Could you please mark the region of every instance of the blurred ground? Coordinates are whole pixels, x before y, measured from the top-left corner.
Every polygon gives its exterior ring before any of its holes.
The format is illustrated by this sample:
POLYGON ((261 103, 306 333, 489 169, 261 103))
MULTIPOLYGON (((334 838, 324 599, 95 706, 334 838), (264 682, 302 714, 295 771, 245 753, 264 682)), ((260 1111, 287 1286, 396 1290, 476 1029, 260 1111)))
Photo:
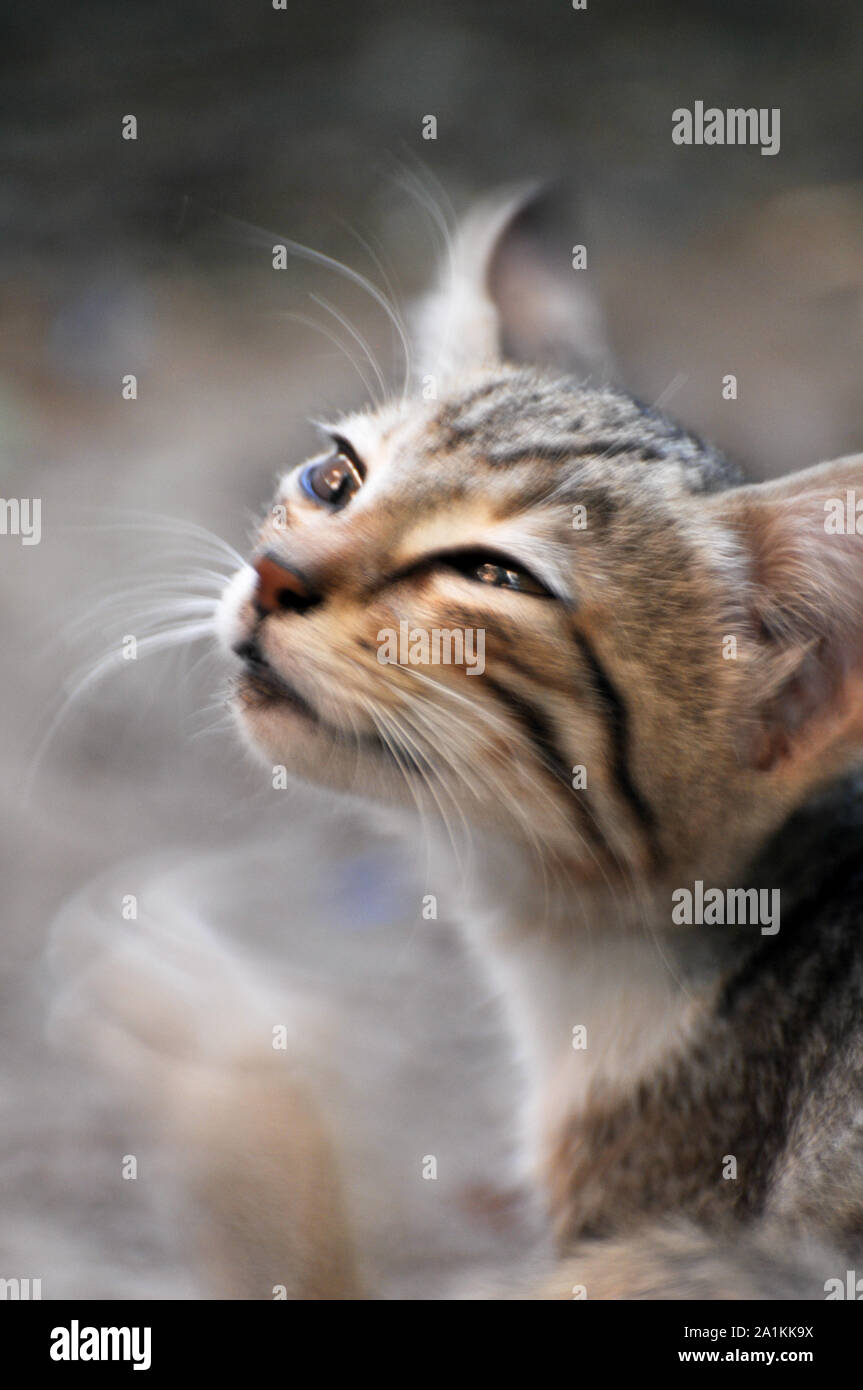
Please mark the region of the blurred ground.
POLYGON ((92 876, 152 854, 250 847, 231 892, 256 904, 218 927, 332 996, 344 1037, 364 1040, 340 1052, 357 1123, 353 1157, 368 1243, 387 1294, 434 1295, 477 1261, 510 1265, 525 1242, 523 1229, 465 1205, 471 1184, 506 1180, 511 1086, 494 1011, 463 960, 451 927, 417 920, 424 866, 385 848, 355 808, 343 812, 347 860, 331 866, 316 848, 327 811, 303 792, 279 807, 286 849, 267 882, 254 848, 274 832, 272 803, 207 704, 218 694, 218 666, 171 655, 132 663, 71 710, 34 769, 40 738, 72 670, 129 631, 123 611, 96 610, 96 594, 135 588, 183 552, 119 516, 124 508, 200 522, 243 550, 252 514, 266 502, 275 472, 311 447, 308 419, 363 400, 353 368, 323 337, 287 316, 314 314, 307 291, 321 291, 396 365, 386 324, 357 291, 295 263, 273 292, 270 228, 374 273, 376 255, 405 299, 425 282, 437 247, 432 219, 417 202, 416 185, 461 207, 472 193, 527 176, 563 178, 573 192, 571 217, 556 230, 561 265, 582 241, 627 384, 732 451, 758 477, 863 448, 863 150, 863 13, 850 3, 596 4, 577 14, 561 0, 515 5, 293 5, 285 12, 222 0, 176 5, 160 1, 130 10, 94 2, 35 21, 30 7, 13 6, 4 17, 0 299, 0 493, 43 499, 43 541, 33 548, 0 537, 4 674, 0 790, 4 802, 2 995, 3 1211, 0 1275, 42 1277, 45 1296, 193 1296, 198 1291, 157 1185, 119 1183, 117 1157, 146 1143, 72 1060, 45 1047, 43 953, 49 921, 92 876), (671 109, 695 102, 781 107, 782 150, 772 159, 748 149, 681 149, 670 142, 671 109), (417 1182, 416 1156, 445 1154, 440 1184, 417 1182), (120 140, 121 116, 138 116, 138 142, 120 140), (121 400, 120 377, 138 375, 139 400, 121 400), (422 116, 438 115, 438 141, 420 139, 422 116), (724 373, 738 375, 739 400, 721 399, 724 373), (69 626, 84 613, 92 619, 80 637, 69 626))

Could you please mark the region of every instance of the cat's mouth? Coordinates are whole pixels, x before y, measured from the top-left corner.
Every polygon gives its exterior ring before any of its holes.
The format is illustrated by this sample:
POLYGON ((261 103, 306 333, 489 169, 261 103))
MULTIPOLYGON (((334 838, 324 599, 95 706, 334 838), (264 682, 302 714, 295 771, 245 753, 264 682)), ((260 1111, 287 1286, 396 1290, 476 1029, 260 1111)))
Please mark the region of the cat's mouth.
MULTIPOLYGON (((299 714, 312 723, 334 743, 346 742, 344 733, 328 722, 292 684, 271 665, 253 639, 246 639, 236 644, 233 649, 242 662, 242 670, 234 692, 245 710, 251 712, 275 709, 287 709, 299 714)), ((350 740, 352 747, 365 747, 381 753, 389 760, 393 757, 391 749, 374 730, 363 733, 352 728, 350 740)))
POLYGON ((234 651, 243 663, 238 692, 245 704, 259 706, 281 703, 289 705, 315 723, 320 722, 318 714, 305 698, 279 673, 269 663, 253 640, 246 640, 236 645, 234 651))

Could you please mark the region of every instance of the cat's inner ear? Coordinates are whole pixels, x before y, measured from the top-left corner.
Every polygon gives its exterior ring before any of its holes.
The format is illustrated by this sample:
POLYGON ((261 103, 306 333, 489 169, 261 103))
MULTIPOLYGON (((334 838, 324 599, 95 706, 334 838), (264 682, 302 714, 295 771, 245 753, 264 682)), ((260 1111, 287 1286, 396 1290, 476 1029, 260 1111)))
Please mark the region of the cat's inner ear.
POLYGON ((421 304, 416 318, 415 359, 419 376, 447 380, 475 368, 492 367, 504 361, 561 369, 582 376, 612 377, 613 365, 584 247, 573 244, 578 217, 545 190, 522 187, 476 205, 455 235, 436 288, 421 304))
POLYGON ((749 574, 747 623, 752 639, 747 645, 751 679, 746 695, 752 702, 753 727, 746 741, 746 759, 759 769, 830 775, 863 752, 863 454, 820 465, 797 475, 720 494, 709 503, 742 540, 749 574))

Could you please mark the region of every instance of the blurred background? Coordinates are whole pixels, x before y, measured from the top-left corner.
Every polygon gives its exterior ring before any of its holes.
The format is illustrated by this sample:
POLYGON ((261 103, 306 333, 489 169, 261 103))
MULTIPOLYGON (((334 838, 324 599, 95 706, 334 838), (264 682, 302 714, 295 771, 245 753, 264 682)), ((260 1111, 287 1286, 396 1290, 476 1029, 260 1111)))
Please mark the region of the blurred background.
POLYGON ((366 400, 359 373, 322 329, 352 341, 312 291, 350 319, 392 373, 401 367, 386 318, 353 284, 298 259, 274 278, 270 248, 288 236, 389 286, 404 307, 427 282, 441 249, 440 224, 477 194, 524 177, 556 180, 568 194, 546 250, 566 270, 573 243, 588 245, 588 282, 603 306, 622 381, 730 451, 757 478, 863 448, 863 10, 853 4, 784 0, 569 5, 568 0, 439 4, 221 0, 157 0, 131 8, 93 1, 38 11, 10 0, 0 21, 3 123, 0 132, 0 490, 4 498, 42 498, 41 544, 0 536, 4 672, 0 791, 3 800, 2 1127, 0 1277, 42 1277, 44 1297, 196 1297, 202 1292, 187 1253, 188 1236, 155 1176, 122 1183, 118 1157, 156 1142, 60 1039, 44 1042, 50 983, 43 956, 52 921, 83 913, 78 896, 95 879, 105 921, 115 923, 118 897, 160 879, 168 849, 189 869, 185 893, 226 938, 331 1001, 337 1022, 330 1057, 344 1078, 354 1196, 366 1257, 387 1296, 440 1296, 479 1265, 513 1270, 533 1239, 529 1216, 493 1196, 506 1183, 512 1142, 511 1085, 495 1010, 460 953, 445 884, 428 884, 410 852, 387 847, 356 807, 336 813, 302 789, 275 805, 222 724, 219 668, 203 647, 131 661, 64 706, 79 673, 143 622, 141 599, 201 558, 189 533, 154 515, 205 527, 242 551, 276 473, 311 450, 310 419, 366 400), (673 145, 671 111, 695 103, 781 109, 781 151, 673 145), (324 860, 319 830, 337 814, 342 852, 324 860), (420 922, 420 894, 439 893, 441 921, 420 922), (439 1154, 440 1181, 419 1180, 419 1157, 439 1154), (231 869, 229 882, 199 867, 212 851, 231 869), (738 400, 722 399, 724 374, 738 376, 738 400), (124 375, 137 376, 137 400, 122 399, 124 375), (124 116, 137 117, 137 140, 121 138, 124 116), (425 116, 437 117, 437 140, 421 138, 425 116))

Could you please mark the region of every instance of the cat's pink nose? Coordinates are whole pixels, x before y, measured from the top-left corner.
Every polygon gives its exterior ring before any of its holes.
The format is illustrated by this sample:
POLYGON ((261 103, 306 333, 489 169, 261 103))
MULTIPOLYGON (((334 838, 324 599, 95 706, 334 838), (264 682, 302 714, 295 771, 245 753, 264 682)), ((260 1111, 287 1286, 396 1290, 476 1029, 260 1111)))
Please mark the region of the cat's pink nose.
POLYGON ((257 575, 257 583, 252 599, 260 618, 281 611, 303 612, 320 601, 321 596, 313 592, 302 575, 282 561, 272 552, 264 552, 253 559, 252 565, 257 575))

